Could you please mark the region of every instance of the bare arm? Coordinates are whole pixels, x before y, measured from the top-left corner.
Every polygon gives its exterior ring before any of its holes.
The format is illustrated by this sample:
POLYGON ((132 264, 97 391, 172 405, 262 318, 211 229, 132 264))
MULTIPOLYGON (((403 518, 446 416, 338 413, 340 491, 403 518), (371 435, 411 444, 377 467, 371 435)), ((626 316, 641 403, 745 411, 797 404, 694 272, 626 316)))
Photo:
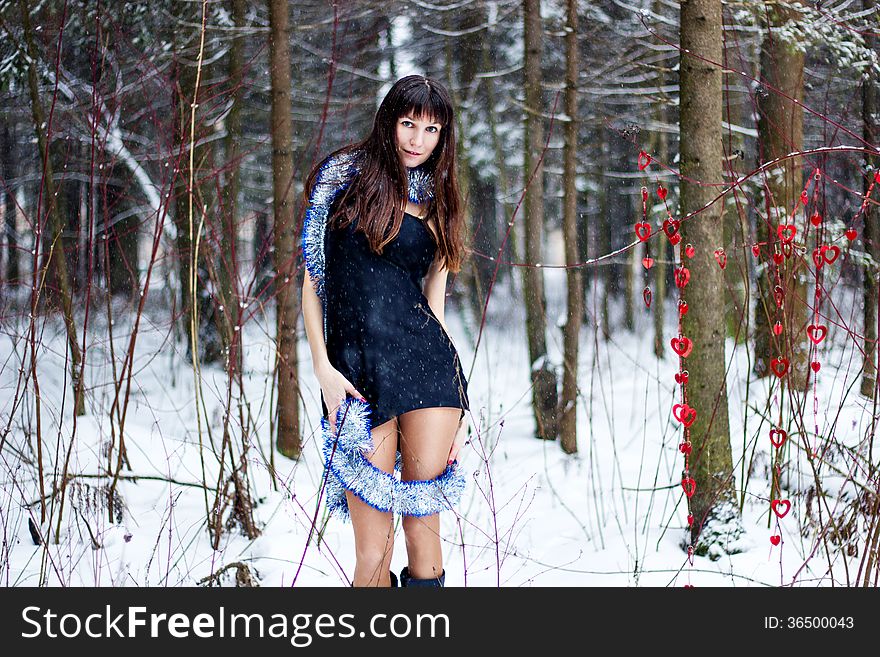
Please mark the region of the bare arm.
POLYGON ((323 330, 323 310, 321 302, 314 288, 313 282, 307 271, 303 277, 302 298, 302 308, 306 333, 312 356, 313 369, 317 375, 319 369, 326 368, 329 364, 323 330))
POLYGON ((445 305, 446 287, 448 272, 444 265, 440 265, 439 257, 434 259, 428 272, 424 280, 423 288, 423 292, 428 301, 430 308, 439 321, 444 330, 448 333, 445 321, 445 305))
POLYGON ((327 352, 323 324, 324 320, 322 303, 317 294, 310 276, 306 273, 304 277, 302 292, 302 305, 305 329, 311 352, 314 372, 322 391, 329 413, 330 424, 335 432, 336 411, 349 395, 363 399, 363 395, 337 370, 330 363, 327 352))

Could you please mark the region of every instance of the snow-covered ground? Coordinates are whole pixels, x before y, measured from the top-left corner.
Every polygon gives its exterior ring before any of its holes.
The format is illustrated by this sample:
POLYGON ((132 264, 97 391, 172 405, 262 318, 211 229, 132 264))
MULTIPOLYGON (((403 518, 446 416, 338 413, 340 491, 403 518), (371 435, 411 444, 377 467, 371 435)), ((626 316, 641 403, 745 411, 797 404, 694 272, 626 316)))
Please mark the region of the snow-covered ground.
MULTIPOLYGON (((839 517, 854 495, 847 473, 859 483, 860 474, 837 448, 826 451, 818 472, 828 495, 820 518, 813 501, 809 518, 807 494, 814 476, 803 451, 791 446, 780 476, 793 508, 779 523, 782 544, 775 548, 768 539, 777 532, 775 516, 769 524, 770 462, 769 424, 762 419, 769 398, 771 417, 779 415, 779 397, 772 381, 753 379, 746 347, 728 342, 728 392, 737 490, 744 499, 742 552, 714 560, 696 556, 691 564, 682 548, 687 512, 681 485, 680 426, 671 418, 676 364, 671 348, 661 361, 653 356, 651 314, 640 305, 635 333, 616 329, 607 343, 585 325, 581 340, 578 456, 563 455, 558 443, 534 439, 523 313, 517 292, 498 285, 489 306, 489 316, 476 357, 474 324, 451 310, 448 323, 469 377, 473 438, 460 457, 471 478, 458 513, 444 513, 442 527, 448 586, 706 586, 823 585, 852 583, 865 543, 845 562, 840 545, 817 542, 817 523, 827 524, 827 511, 839 517)), ((253 569, 261 585, 318 586, 344 586, 354 570, 353 535, 349 524, 330 518, 319 539, 305 545, 316 510, 319 529, 327 518, 316 504, 322 476, 318 439, 319 398, 304 338, 300 344, 304 413, 304 455, 297 463, 273 452, 273 315, 257 315, 244 326, 245 368, 243 404, 250 444, 248 468, 261 535, 252 541, 235 530, 224 533, 219 549, 212 549, 206 523, 207 514, 217 482, 217 462, 211 445, 221 446, 227 376, 217 367, 202 369, 198 414, 193 372, 162 308, 150 305, 141 323, 124 430, 129 464, 117 485, 124 505, 118 521, 108 518, 105 493, 108 445, 118 445, 119 409, 113 408, 115 372, 118 379, 134 320, 119 309, 113 328, 115 354, 111 354, 106 318, 92 314, 88 340, 86 416, 74 419, 65 364, 65 336, 60 321, 39 318, 37 329, 43 477, 50 519, 40 529, 54 538, 59 514, 53 490, 63 469, 78 476, 69 483, 58 543, 34 546, 27 519, 41 525, 36 445, 37 411, 32 380, 19 387, 19 368, 29 371, 25 317, 6 318, 0 340, 0 422, 8 428, 0 454, 0 508, 3 529, 0 580, 6 586, 64 585, 83 586, 191 586, 230 563, 241 562, 253 569)), ((820 349, 818 387, 807 394, 806 426, 852 446, 867 432, 872 420, 871 402, 858 395, 859 352, 843 331, 833 331, 820 349)), ((550 318, 561 316, 565 274, 547 270, 550 318)), ((548 330, 552 361, 560 363, 561 331, 554 326, 548 330)), ((393 568, 398 571, 406 562, 402 529, 397 530, 393 568)), ((233 444, 241 439, 238 392, 232 392, 233 444)), ((234 568, 221 581, 234 584, 234 568)))

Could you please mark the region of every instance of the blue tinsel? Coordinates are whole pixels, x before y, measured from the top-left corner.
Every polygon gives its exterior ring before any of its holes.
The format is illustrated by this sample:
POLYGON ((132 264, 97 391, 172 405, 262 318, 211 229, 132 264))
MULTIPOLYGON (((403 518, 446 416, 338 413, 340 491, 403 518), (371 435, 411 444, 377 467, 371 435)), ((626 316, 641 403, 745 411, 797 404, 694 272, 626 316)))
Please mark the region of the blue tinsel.
POLYGON ((384 512, 395 512, 403 515, 420 516, 432 515, 451 508, 459 502, 465 486, 465 478, 459 470, 457 461, 450 465, 436 478, 427 480, 401 481, 401 455, 397 455, 394 475, 375 467, 366 456, 373 449, 369 418, 369 406, 367 402, 351 398, 339 410, 337 416, 337 433, 332 432, 328 420, 322 419, 323 450, 326 469, 326 501, 329 511, 345 519, 350 517, 345 491, 350 490, 371 507, 384 512))
MULTIPOLYGON (((302 239, 302 247, 306 268, 314 284, 318 297, 325 303, 324 280, 325 263, 324 244, 325 230, 330 207, 339 194, 347 188, 359 170, 360 153, 352 152, 327 159, 320 169, 310 197, 304 220, 302 239)), ((432 199, 434 195, 433 189, 434 185, 433 174, 419 167, 408 169, 409 178, 408 197, 410 202, 420 204, 432 199)))

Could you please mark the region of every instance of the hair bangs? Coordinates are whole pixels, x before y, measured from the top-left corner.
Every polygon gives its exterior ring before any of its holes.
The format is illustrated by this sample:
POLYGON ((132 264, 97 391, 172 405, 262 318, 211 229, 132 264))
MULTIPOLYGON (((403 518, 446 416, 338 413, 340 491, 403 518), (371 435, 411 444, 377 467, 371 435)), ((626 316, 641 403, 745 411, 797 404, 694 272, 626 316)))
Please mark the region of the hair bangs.
POLYGON ((408 114, 414 118, 420 118, 437 122, 444 126, 449 125, 452 120, 452 108, 443 96, 438 90, 427 83, 422 78, 403 91, 401 116, 408 114))

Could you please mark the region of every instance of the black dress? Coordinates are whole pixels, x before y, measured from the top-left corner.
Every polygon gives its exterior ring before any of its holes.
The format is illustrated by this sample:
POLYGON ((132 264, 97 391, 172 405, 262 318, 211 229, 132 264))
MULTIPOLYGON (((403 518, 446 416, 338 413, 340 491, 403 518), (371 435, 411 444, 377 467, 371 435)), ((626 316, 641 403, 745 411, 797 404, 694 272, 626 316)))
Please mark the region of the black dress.
MULTIPOLYGON (((467 384, 455 347, 431 309, 421 287, 438 248, 427 223, 406 212, 399 233, 380 256, 371 251, 365 235, 355 229, 356 221, 341 230, 327 227, 324 240, 325 259, 324 282, 326 295, 325 312, 325 332, 328 357, 331 365, 344 375, 368 401, 370 425, 375 427, 411 410, 433 407, 468 409, 467 384)), ((326 418, 327 409, 322 396, 322 407, 326 418)))

